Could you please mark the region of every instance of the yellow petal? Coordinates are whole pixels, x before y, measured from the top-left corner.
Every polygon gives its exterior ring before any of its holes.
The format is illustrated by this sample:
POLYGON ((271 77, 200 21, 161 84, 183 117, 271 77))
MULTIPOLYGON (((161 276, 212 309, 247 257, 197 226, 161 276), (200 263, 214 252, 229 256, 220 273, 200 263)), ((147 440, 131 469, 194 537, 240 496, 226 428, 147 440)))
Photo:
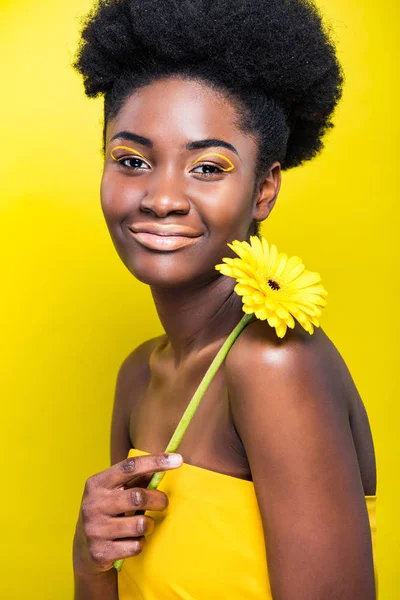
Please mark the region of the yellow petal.
POLYGON ((271 327, 275 327, 279 325, 281 322, 279 318, 275 315, 273 315, 268 317, 268 323, 271 327))
POLYGON ((252 286, 246 285, 238 284, 234 287, 234 291, 239 295, 250 295, 250 296, 254 294, 255 290, 252 286))
POLYGON ((283 338, 285 335, 287 330, 287 326, 286 323, 282 322, 275 328, 276 330, 277 335, 279 338, 283 338))
POLYGON ((264 295, 258 292, 259 293, 253 293, 251 297, 254 302, 254 303, 262 305, 264 303, 265 299, 264 295))
POLYGON ((289 313, 287 309, 281 304, 278 304, 276 311, 277 315, 282 319, 287 319, 289 315, 289 313))
POLYGON ((290 311, 295 318, 301 323, 301 318, 308 320, 311 317, 319 317, 320 315, 314 309, 309 307, 302 304, 286 306, 290 311), (297 308, 294 310, 294 306, 297 308), (301 317, 299 315, 303 315, 301 317))
POLYGON ((249 286, 256 290, 257 290, 261 291, 259 286, 256 280, 248 278, 249 277, 237 277, 236 279, 238 284, 249 286))
POLYGON ((254 276, 254 267, 250 264, 246 262, 246 261, 239 258, 232 258, 230 259, 229 260, 229 264, 227 260, 227 264, 228 264, 251 277, 254 276))
POLYGON ((251 244, 253 251, 253 253, 257 260, 258 265, 262 267, 264 260, 263 249, 261 241, 258 236, 251 236, 250 239, 251 244))
POLYGON ((268 309, 272 311, 275 311, 277 307, 277 303, 274 299, 269 296, 266 296, 265 299, 265 304, 268 309))
POLYGON ((295 318, 299 321, 300 324, 304 327, 308 322, 309 321, 307 317, 302 311, 298 309, 296 312, 295 318))
POLYGON ((290 328, 293 329, 295 326, 295 321, 290 313, 287 318, 285 320, 286 325, 290 328))
POLYGON ((269 258, 269 248, 267 240, 264 238, 262 238, 262 242, 264 258, 264 263, 265 265, 268 264, 269 258))
POLYGON ((294 282, 293 280, 293 285, 298 289, 307 287, 315 284, 321 282, 321 276, 317 273, 305 270, 294 282))
POLYGON ((269 258, 267 266, 267 270, 271 272, 271 273, 275 273, 277 264, 278 257, 278 253, 277 248, 273 243, 270 248, 269 258))
POLYGON ((284 274, 286 276, 290 275, 293 270, 298 266, 302 264, 302 259, 297 256, 293 256, 288 259, 288 260, 286 265, 284 274))
POLYGON ((228 257, 226 257, 222 259, 223 263, 230 265, 234 264, 235 260, 241 260, 239 259, 228 257))
POLYGON ((297 294, 299 295, 294 295, 291 299, 292 302, 303 306, 306 306, 313 309, 320 310, 317 306, 323 306, 327 303, 325 299, 318 296, 307 297, 307 294, 297 294))
POLYGON ((266 320, 267 318, 267 312, 265 308, 266 307, 259 307, 254 313, 257 318, 261 320, 266 320))
POLYGON ((319 284, 315 285, 307 286, 304 290, 306 293, 311 294, 317 294, 325 297, 329 294, 328 293, 325 289, 322 284, 319 284))
POLYGON ((314 317, 310 317, 310 320, 312 324, 316 327, 320 327, 320 324, 318 319, 314 317))
POLYGON ((251 248, 250 244, 246 241, 233 240, 231 244, 227 244, 232 249, 238 254, 240 253, 235 249, 237 249, 243 251, 247 251, 251 250, 251 248))
POLYGON ((304 264, 299 264, 289 273, 287 273, 287 275, 285 270, 284 276, 284 280, 287 285, 293 285, 293 282, 296 281, 299 276, 304 272, 305 268, 304 264))
POLYGON ((242 308, 243 312, 247 314, 251 314, 254 313, 254 308, 253 306, 249 306, 245 304, 243 304, 242 308))
POLYGON ((252 249, 250 244, 246 241, 240 242, 236 240, 231 243, 233 244, 228 244, 228 245, 239 257, 243 259, 248 258, 252 256, 252 249))
POLYGON ((306 303, 302 302, 298 302, 297 304, 297 308, 303 312, 308 316, 314 316, 318 317, 321 313, 319 309, 314 305, 310 305, 306 303))
POLYGON ((307 323, 303 324, 302 325, 305 330, 311 335, 313 334, 314 330, 313 326, 308 320, 307 323))
POLYGON ((224 263, 232 267, 235 267, 240 269, 241 270, 248 270, 249 273, 252 274, 252 270, 251 269, 247 264, 246 262, 239 258, 235 258, 227 257, 222 259, 224 263))
POLYGON ((232 267, 229 266, 224 264, 220 264, 215 266, 215 268, 222 274, 226 276, 234 276, 232 267))
POLYGON ((280 253, 278 257, 278 263, 277 268, 275 273, 275 277, 279 277, 283 272, 286 266, 288 260, 288 256, 284 253, 280 253))

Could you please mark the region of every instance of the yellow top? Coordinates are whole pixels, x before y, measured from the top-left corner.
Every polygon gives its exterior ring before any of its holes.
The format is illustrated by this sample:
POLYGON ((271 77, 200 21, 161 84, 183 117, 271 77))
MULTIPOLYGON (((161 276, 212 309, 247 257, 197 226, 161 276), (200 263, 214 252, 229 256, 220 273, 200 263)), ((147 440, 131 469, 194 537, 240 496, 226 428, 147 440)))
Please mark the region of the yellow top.
MULTIPOLYGON (((169 506, 164 512, 146 511, 156 522, 155 529, 145 542, 143 551, 137 556, 125 560, 118 576, 119 600, 214 600, 218 599, 241 600, 272 600, 267 569, 264 534, 253 482, 218 473, 184 463, 180 468, 166 473, 158 488, 169 496, 169 506)), ((370 522, 375 564, 376 508, 376 496, 365 496, 370 522)), ((136 456, 148 453, 132 448, 127 456, 136 456)))

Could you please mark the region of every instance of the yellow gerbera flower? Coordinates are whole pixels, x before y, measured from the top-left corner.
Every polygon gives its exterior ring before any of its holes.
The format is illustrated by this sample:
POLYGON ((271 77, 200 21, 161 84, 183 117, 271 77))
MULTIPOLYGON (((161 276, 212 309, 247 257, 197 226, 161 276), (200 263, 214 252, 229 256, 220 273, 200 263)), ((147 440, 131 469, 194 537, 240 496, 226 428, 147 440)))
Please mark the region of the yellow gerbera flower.
POLYGON ((298 256, 289 257, 283 253, 279 253, 275 245, 269 246, 267 241, 256 236, 251 236, 250 243, 235 241, 228 245, 240 258, 222 258, 224 264, 219 264, 215 268, 223 274, 236 279, 235 292, 242 297, 243 305, 243 311, 247 314, 254 314, 259 320, 267 320, 270 326, 275 328, 278 337, 283 338, 288 328, 294 328, 296 319, 309 334, 314 333, 314 326, 319 328, 320 307, 325 307, 327 293, 321 283, 321 276, 317 273, 308 271, 298 256))

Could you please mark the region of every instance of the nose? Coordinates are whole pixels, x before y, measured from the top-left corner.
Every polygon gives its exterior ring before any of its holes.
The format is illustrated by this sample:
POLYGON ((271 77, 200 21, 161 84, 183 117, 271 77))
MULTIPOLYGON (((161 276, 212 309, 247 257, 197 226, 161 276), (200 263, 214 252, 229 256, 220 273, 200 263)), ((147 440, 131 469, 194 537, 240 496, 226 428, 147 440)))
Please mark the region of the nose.
POLYGON ((190 209, 190 205, 189 200, 177 182, 175 178, 165 176, 159 177, 157 181, 153 181, 147 192, 143 197, 141 203, 141 211, 148 213, 153 213, 158 217, 165 217, 172 213, 179 214, 187 214, 190 209))

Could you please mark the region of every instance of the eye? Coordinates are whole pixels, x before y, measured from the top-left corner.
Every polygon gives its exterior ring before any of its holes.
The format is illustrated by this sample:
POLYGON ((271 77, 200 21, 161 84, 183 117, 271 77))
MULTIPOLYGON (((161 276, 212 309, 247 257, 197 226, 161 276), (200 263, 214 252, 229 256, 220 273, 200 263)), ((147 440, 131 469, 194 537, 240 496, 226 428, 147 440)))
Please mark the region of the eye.
POLYGON ((150 169, 150 166, 143 159, 136 157, 124 157, 117 159, 117 162, 123 166, 131 170, 146 170, 150 169))
POLYGON ((144 170, 148 170, 152 167, 146 162, 144 155, 136 149, 128 146, 123 145, 119 145, 110 150, 110 155, 112 159, 120 164, 127 169, 133 171, 144 170), (127 150, 129 152, 129 156, 115 156, 115 151, 124 151, 125 155, 127 150))
POLYGON ((223 172, 224 172, 222 168, 212 164, 201 164, 203 165, 199 165, 190 171, 193 173, 199 174, 205 177, 211 177, 217 175, 223 174, 223 172))

